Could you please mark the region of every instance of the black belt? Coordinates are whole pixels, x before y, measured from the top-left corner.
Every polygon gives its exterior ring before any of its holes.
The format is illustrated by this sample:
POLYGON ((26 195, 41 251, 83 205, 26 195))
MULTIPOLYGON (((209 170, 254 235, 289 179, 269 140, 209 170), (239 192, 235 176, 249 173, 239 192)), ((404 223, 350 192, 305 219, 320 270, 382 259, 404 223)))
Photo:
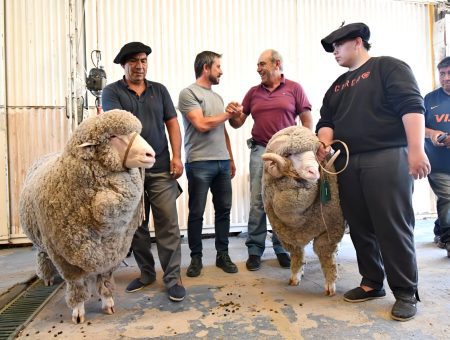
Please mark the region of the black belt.
POLYGON ((247 145, 250 149, 254 146, 257 145, 261 146, 265 148, 267 146, 262 143, 256 141, 252 138, 249 138, 247 141, 247 145))

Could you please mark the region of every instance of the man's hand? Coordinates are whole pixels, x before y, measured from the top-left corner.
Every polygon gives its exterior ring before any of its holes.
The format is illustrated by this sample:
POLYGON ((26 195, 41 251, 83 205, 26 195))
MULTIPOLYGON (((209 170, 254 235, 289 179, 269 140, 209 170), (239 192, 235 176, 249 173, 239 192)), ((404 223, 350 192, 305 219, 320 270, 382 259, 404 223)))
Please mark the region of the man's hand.
POLYGON ((448 135, 445 140, 441 143, 442 145, 448 148, 450 148, 450 135, 448 135))
POLYGON ((409 174, 415 178, 413 179, 420 179, 424 178, 429 174, 431 170, 431 166, 429 162, 428 158, 423 150, 413 151, 415 150, 408 150, 408 152, 409 174))
POLYGON ((333 139, 334 133, 333 129, 332 129, 328 127, 323 127, 319 129, 317 136, 321 145, 319 147, 316 153, 317 155, 317 159, 321 162, 325 160, 327 155, 331 153, 332 149, 331 146, 333 139))
POLYGON ((176 179, 182 176, 183 172, 183 166, 182 162, 180 158, 172 158, 172 160, 170 162, 170 173, 173 178, 176 179))
POLYGON ((432 144, 436 147, 449 147, 450 143, 450 138, 448 135, 444 140, 440 142, 438 141, 438 137, 446 133, 443 132, 438 130, 434 130, 430 133, 430 137, 432 144))
POLYGON ((243 106, 241 105, 237 102, 230 102, 227 106, 225 110, 226 112, 230 114, 230 118, 237 117, 239 117, 243 112, 243 106))
POLYGON ((325 145, 325 144, 321 142, 319 148, 318 148, 316 153, 317 159, 321 162, 323 162, 326 158, 327 155, 330 154, 331 150, 332 150, 330 145, 326 146, 325 145))
POLYGON ((234 162, 235 161, 230 159, 230 175, 232 180, 235 176, 236 172, 236 167, 234 162))

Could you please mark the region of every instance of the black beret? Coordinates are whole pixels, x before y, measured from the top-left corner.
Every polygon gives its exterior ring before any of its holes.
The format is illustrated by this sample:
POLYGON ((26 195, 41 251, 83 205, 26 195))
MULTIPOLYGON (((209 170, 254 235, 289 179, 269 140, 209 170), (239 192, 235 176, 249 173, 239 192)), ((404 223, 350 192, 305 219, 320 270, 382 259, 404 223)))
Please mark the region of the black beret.
POLYGON ((140 42, 132 42, 125 44, 120 50, 113 62, 117 64, 123 64, 126 62, 126 58, 130 55, 140 53, 146 53, 146 55, 149 55, 152 51, 150 47, 140 42))
POLYGON ((352 24, 345 25, 334 31, 326 37, 321 40, 322 45, 326 52, 333 52, 334 48, 333 47, 333 43, 347 39, 350 39, 360 37, 365 41, 368 41, 370 37, 370 31, 368 26, 363 23, 350 23, 352 24))

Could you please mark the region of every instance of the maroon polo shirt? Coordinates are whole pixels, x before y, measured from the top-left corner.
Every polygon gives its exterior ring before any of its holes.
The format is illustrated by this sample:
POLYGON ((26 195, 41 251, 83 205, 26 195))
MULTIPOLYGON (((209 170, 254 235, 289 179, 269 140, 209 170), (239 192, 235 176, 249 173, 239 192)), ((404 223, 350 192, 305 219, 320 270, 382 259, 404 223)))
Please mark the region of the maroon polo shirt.
POLYGON ((303 89, 299 83, 286 79, 282 76, 280 85, 271 93, 264 85, 260 84, 251 88, 245 96, 242 103, 243 107, 243 112, 248 115, 251 114, 254 121, 252 132, 252 137, 256 143, 261 145, 266 146, 271 137, 277 132, 282 129, 296 124, 295 120, 298 115, 305 111, 311 110, 311 105, 303 89))

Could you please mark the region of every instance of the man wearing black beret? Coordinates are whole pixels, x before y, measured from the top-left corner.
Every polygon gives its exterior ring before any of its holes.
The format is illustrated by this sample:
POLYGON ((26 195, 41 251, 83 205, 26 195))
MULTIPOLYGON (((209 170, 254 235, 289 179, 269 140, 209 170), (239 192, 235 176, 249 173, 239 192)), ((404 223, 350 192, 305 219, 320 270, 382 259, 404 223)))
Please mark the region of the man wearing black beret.
MULTIPOLYGON (((336 79, 324 96, 320 119, 316 128, 319 138, 327 147, 320 147, 318 157, 323 160, 330 149, 329 145, 336 139, 344 141, 349 147, 349 166, 338 176, 341 204, 344 215, 350 227, 350 234, 356 251, 359 270, 362 277, 361 285, 343 294, 346 302, 358 302, 385 297, 383 283, 385 276, 396 300, 390 314, 394 320, 403 321, 412 319, 416 315, 418 296, 418 274, 414 242, 414 213, 412 205, 413 180, 426 177, 430 171, 430 164, 424 150, 424 105, 414 75, 406 63, 391 57, 372 57, 368 55, 370 31, 365 23, 353 23, 335 30, 321 41, 325 51, 331 52, 339 65, 349 70, 336 79)), ((345 159, 341 155, 335 163, 338 169, 344 167, 345 159)))
POLYGON ((134 54, 139 53, 145 53, 147 57, 152 51, 150 47, 140 42, 131 42, 126 44, 122 47, 117 55, 113 61, 116 64, 125 65, 126 61, 134 54))
POLYGON ((122 79, 110 84, 104 88, 102 98, 102 105, 105 110, 118 109, 123 109, 133 113, 141 122, 143 127, 141 134, 144 139, 152 146, 156 153, 156 164, 150 169, 146 169, 145 180, 144 184, 146 219, 136 232, 131 245, 137 263, 141 272, 140 277, 135 279, 127 286, 126 291, 132 292, 139 290, 156 281, 155 262, 150 250, 151 242, 148 226, 149 220, 149 211, 151 206, 153 216, 158 255, 164 272, 163 280, 171 300, 180 302, 185 296, 185 289, 182 284, 180 276, 181 254, 181 242, 176 205, 176 198, 182 193, 176 180, 183 174, 183 166, 181 160, 181 134, 174 105, 165 86, 159 83, 146 80, 147 66, 147 57, 152 51, 150 47, 140 42, 131 42, 123 45, 113 62, 123 67, 125 75, 122 79), (165 129, 166 127, 168 132, 172 151, 172 160, 170 157, 165 129))

